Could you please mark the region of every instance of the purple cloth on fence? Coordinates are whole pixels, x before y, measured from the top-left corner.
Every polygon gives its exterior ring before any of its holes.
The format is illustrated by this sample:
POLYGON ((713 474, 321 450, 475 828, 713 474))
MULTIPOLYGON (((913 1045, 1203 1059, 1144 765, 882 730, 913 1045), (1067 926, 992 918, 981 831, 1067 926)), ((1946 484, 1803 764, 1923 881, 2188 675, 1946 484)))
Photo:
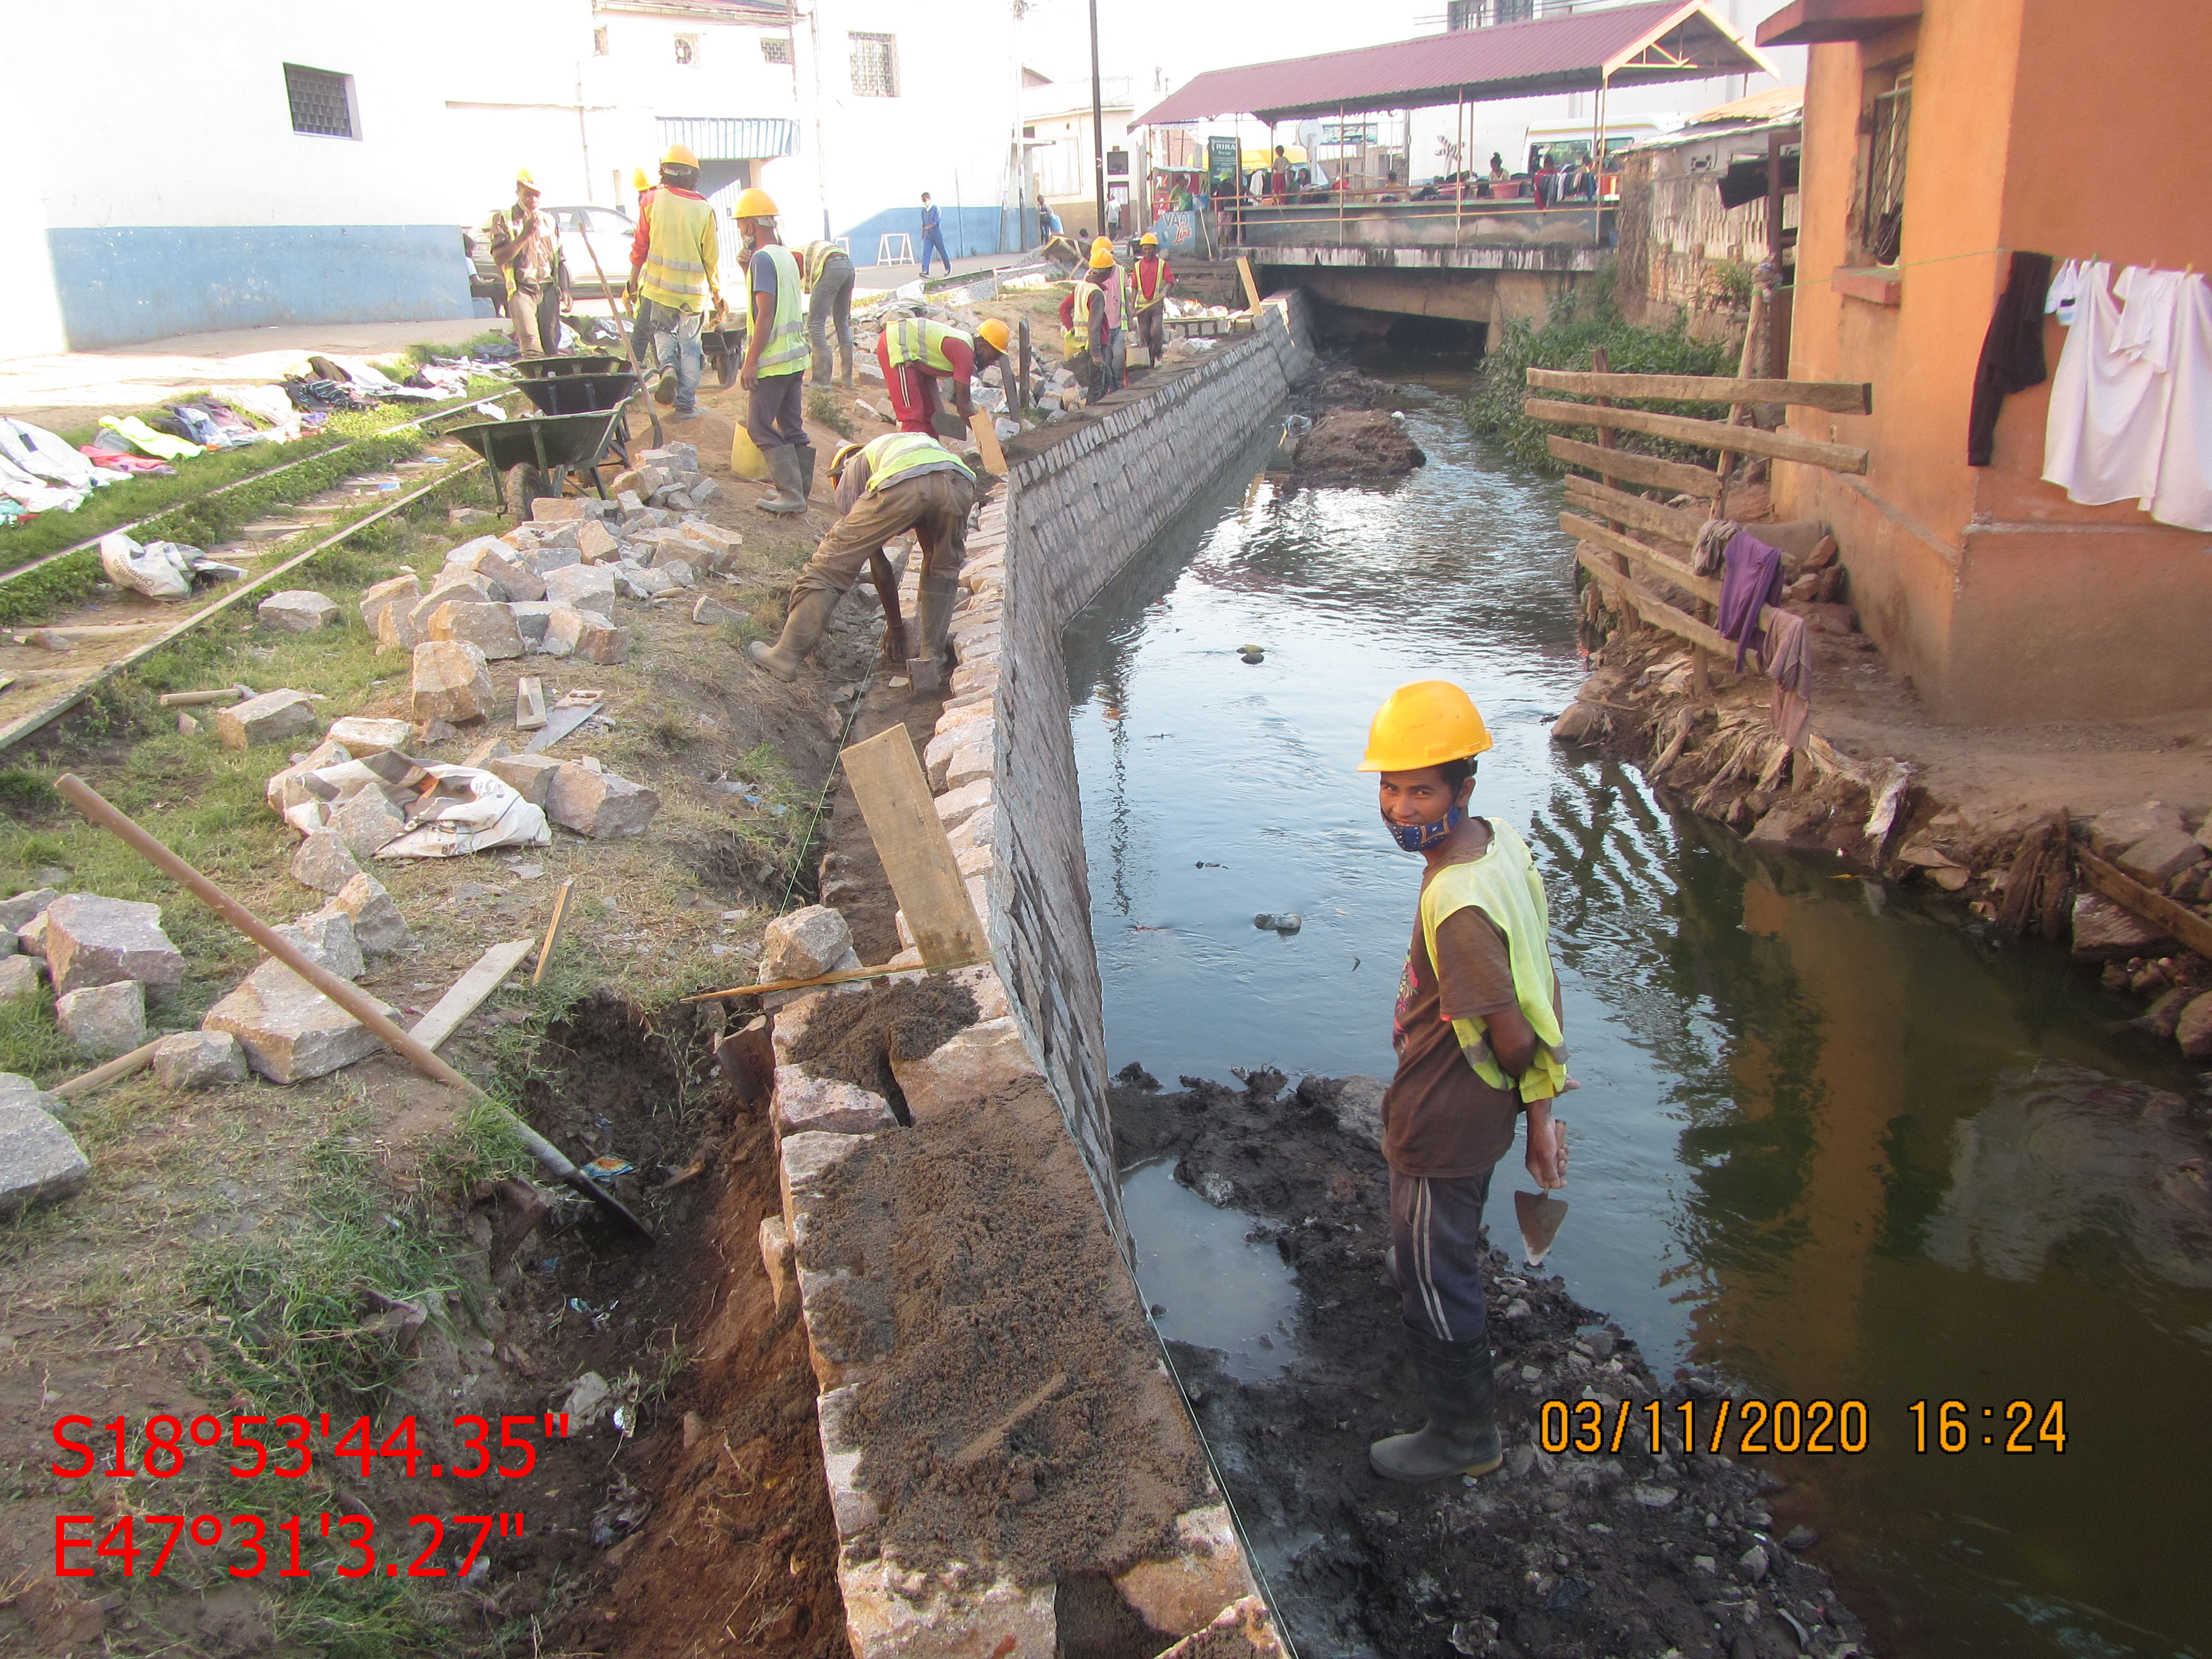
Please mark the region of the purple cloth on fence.
POLYGON ((1778 605, 1782 596, 1783 576, 1781 553, 1741 530, 1726 545, 1722 592, 1717 608, 1717 629, 1723 637, 1737 644, 1735 672, 1742 672, 1746 648, 1764 650, 1765 641, 1758 623, 1762 606, 1778 605))

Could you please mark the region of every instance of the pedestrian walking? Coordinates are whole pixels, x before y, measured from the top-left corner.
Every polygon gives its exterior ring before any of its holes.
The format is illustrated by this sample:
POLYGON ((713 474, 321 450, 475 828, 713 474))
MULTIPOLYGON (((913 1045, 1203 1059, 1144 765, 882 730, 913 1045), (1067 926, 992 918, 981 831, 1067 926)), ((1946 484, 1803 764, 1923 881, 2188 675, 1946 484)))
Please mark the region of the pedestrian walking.
POLYGON ((1493 745, 1477 708, 1460 686, 1435 679, 1401 686, 1375 714, 1360 770, 1378 773, 1381 814, 1395 844, 1424 858, 1418 916, 1397 994, 1393 1036, 1398 1066, 1382 1106, 1383 1154, 1389 1168, 1394 1272, 1427 1420, 1423 1429, 1374 1442, 1368 1455, 1376 1474, 1408 1484, 1492 1472, 1502 1461, 1481 1270, 1486 1250, 1480 1224, 1494 1166, 1512 1145, 1516 1117, 1528 1115, 1527 1169, 1543 1189, 1565 1186, 1565 1150, 1551 1114, 1553 1099, 1566 1084, 1557 977, 1549 956, 1547 895, 1526 842, 1509 823, 1469 814, 1479 756, 1493 745))
POLYGON ((942 264, 945 274, 951 274, 951 260, 942 235, 940 211, 933 203, 930 194, 926 191, 921 194, 921 264, 922 276, 926 278, 929 273, 930 253, 933 248, 942 264))
POLYGON ((809 295, 807 325, 812 379, 818 384, 827 384, 830 378, 830 331, 833 324, 842 368, 842 383, 848 389, 854 387, 854 338, 850 307, 856 274, 851 258, 841 244, 825 240, 808 244, 797 254, 802 281, 809 295))
POLYGON ((492 216, 489 251, 505 279, 505 304, 518 356, 527 359, 557 353, 561 312, 567 297, 568 278, 553 217, 538 206, 541 196, 527 167, 517 169, 516 198, 512 206, 492 216))
POLYGON ((749 322, 745 356, 738 378, 748 396, 746 429, 769 466, 775 492, 755 504, 763 510, 779 514, 803 514, 811 494, 817 452, 806 439, 803 417, 803 386, 809 352, 802 301, 802 281, 797 259, 777 239, 776 205, 765 191, 756 187, 743 191, 733 211, 745 245, 749 322))
POLYGON ((975 477, 949 449, 931 435, 900 432, 842 447, 832 459, 830 471, 841 517, 821 543, 792 590, 784 628, 773 647, 757 640, 747 647, 750 660, 781 680, 790 681, 818 641, 839 600, 890 538, 912 530, 921 545, 923 564, 906 669, 915 690, 934 690, 942 684, 944 651, 964 552, 968 517, 975 495, 975 477))
POLYGON ((715 210, 696 189, 699 168, 695 154, 685 145, 672 144, 659 166, 660 184, 647 201, 632 244, 629 295, 638 305, 659 371, 655 400, 674 405, 674 418, 685 422, 696 415, 696 395, 704 360, 701 336, 706 313, 723 307, 719 284, 719 240, 715 210))

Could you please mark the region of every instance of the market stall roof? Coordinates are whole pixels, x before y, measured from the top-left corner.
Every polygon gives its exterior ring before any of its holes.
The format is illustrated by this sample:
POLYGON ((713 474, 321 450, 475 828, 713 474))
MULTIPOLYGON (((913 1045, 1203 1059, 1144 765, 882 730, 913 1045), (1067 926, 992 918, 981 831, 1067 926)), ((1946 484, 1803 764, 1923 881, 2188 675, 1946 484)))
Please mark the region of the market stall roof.
POLYGON ((1134 125, 1157 125, 1248 112, 1270 123, 1302 116, 1420 107, 1565 92, 1774 71, 1771 64, 1702 0, 1650 0, 1645 3, 1521 23, 1462 29, 1370 47, 1205 72, 1139 117, 1134 125))

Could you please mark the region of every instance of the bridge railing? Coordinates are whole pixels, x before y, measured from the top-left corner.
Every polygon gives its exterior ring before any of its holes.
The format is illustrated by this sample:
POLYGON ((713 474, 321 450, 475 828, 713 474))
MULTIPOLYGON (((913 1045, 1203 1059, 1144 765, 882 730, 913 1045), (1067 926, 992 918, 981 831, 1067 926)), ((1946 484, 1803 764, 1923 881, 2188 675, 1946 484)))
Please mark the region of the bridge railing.
POLYGON ((1534 202, 1466 199, 1364 201, 1341 196, 1273 206, 1232 205, 1219 210, 1219 233, 1224 244, 1250 249, 1301 246, 1469 248, 1482 247, 1612 247, 1617 243, 1617 206, 1587 202, 1545 207, 1534 202))

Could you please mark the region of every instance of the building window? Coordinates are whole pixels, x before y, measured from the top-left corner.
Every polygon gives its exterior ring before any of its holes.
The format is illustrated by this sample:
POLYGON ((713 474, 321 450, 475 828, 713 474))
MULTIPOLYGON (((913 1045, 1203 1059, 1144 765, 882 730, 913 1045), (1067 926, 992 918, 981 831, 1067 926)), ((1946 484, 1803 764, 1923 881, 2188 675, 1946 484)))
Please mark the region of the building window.
POLYGON ((593 56, 603 57, 611 55, 610 31, 607 27, 600 27, 593 29, 593 56))
POLYGON ((1913 73, 1909 66, 1895 73, 1889 89, 1875 94, 1870 105, 1870 137, 1861 224, 1861 240, 1867 254, 1877 264, 1894 264, 1899 257, 1913 73))
POLYGON ((283 68, 293 130, 298 133, 349 138, 356 137, 352 92, 352 76, 287 64, 283 68))
POLYGON ((698 59, 700 37, 695 34, 678 34, 674 37, 674 56, 677 64, 687 66, 695 64, 698 59))
POLYGON ((793 62, 790 41, 787 37, 763 35, 760 43, 763 60, 770 64, 788 65, 793 62))
POLYGON ((1128 172, 1128 154, 1125 149, 1115 148, 1107 150, 1107 173, 1111 177, 1126 177, 1128 172))
POLYGON ((1459 30, 1533 20, 1536 12, 1536 0, 1449 0, 1447 13, 1447 29, 1459 30))
POLYGON ((896 37, 889 34, 853 32, 849 36, 853 92, 858 96, 894 98, 899 96, 896 37))

